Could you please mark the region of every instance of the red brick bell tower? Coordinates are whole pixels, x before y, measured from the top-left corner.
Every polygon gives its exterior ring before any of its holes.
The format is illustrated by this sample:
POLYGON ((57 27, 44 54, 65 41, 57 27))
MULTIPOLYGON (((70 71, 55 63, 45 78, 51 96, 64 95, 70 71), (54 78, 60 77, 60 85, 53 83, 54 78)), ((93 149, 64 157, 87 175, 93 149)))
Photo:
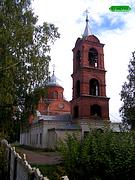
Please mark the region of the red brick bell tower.
POLYGON ((106 89, 105 74, 106 72, 104 66, 104 54, 103 50, 104 44, 100 43, 99 39, 95 36, 91 34, 89 27, 88 16, 86 18, 86 27, 82 38, 78 38, 73 49, 73 74, 71 75, 73 79, 73 96, 71 102, 71 112, 73 117, 73 121, 79 121, 81 120, 82 122, 86 120, 90 122, 94 121, 101 122, 109 122, 109 98, 106 97, 106 89))

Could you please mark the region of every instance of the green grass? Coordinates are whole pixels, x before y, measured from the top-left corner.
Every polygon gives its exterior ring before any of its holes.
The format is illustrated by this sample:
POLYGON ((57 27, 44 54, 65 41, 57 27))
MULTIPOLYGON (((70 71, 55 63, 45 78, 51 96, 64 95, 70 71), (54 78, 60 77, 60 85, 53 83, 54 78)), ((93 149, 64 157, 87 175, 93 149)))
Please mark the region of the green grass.
POLYGON ((40 168, 39 169, 43 176, 48 178, 50 180, 61 180, 61 177, 65 175, 66 175, 66 173, 64 169, 64 166, 62 164, 54 165, 43 165, 31 164, 32 167, 40 168))

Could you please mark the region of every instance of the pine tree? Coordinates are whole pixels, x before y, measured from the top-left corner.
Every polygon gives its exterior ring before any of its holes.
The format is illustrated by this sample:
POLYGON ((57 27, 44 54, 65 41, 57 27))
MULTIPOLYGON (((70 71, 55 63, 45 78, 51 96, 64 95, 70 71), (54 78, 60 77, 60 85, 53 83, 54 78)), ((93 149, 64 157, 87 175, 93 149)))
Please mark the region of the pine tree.
POLYGON ((133 52, 132 55, 132 60, 131 58, 128 66, 128 73, 129 73, 127 77, 127 82, 124 83, 122 87, 121 94, 121 99, 123 103, 122 108, 121 106, 120 111, 123 123, 126 125, 130 125, 131 127, 131 129, 135 129, 135 52, 133 52))
POLYGON ((53 24, 49 24, 45 22, 41 25, 37 25, 38 17, 34 15, 34 13, 31 7, 31 0, 1 0, 0 3, 0 121, 1 129, 9 132, 9 130, 14 129, 10 127, 14 126, 16 120, 20 120, 21 114, 24 108, 25 98, 27 94, 34 90, 34 88, 40 87, 44 83, 47 78, 48 74, 48 70, 50 58, 49 53, 52 44, 59 36, 58 29, 53 24))

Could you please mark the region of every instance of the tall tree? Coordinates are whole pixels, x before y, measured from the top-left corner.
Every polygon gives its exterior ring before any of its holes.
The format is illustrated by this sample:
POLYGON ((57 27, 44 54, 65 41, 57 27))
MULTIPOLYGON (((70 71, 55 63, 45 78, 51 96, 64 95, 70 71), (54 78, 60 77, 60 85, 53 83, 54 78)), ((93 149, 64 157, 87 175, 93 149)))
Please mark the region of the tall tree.
POLYGON ((123 103, 122 107, 120 109, 121 116, 124 124, 130 125, 131 127, 131 129, 135 129, 135 50, 132 54, 132 60, 131 58, 128 66, 128 73, 129 73, 127 77, 127 82, 124 83, 122 87, 121 94, 121 99, 123 103))
POLYGON ((11 129, 8 124, 14 124, 15 120, 21 118, 20 113, 23 112, 25 98, 35 87, 39 87, 43 85, 48 75, 48 69, 50 58, 49 53, 51 44, 58 38, 59 38, 59 34, 56 27, 52 24, 49 24, 45 22, 41 25, 37 25, 38 17, 34 15, 34 13, 31 7, 31 0, 1 0, 0 3, 0 121, 2 129, 11 129))

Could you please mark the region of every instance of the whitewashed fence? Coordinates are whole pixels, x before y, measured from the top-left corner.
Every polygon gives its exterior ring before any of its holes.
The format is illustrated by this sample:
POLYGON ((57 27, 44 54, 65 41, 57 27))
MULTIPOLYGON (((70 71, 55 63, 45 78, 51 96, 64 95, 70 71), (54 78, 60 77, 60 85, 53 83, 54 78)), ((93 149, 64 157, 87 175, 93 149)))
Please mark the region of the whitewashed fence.
MULTIPOLYGON (((16 154, 15 148, 10 145, 6 140, 2 140, 1 143, 5 149, 5 154, 7 165, 7 175, 6 179, 9 180, 50 180, 46 177, 43 177, 43 176, 38 168, 32 168, 30 164, 27 162, 25 153, 23 159, 17 152, 16 154)), ((60 178, 64 180, 69 180, 67 176, 64 176, 60 178)))

